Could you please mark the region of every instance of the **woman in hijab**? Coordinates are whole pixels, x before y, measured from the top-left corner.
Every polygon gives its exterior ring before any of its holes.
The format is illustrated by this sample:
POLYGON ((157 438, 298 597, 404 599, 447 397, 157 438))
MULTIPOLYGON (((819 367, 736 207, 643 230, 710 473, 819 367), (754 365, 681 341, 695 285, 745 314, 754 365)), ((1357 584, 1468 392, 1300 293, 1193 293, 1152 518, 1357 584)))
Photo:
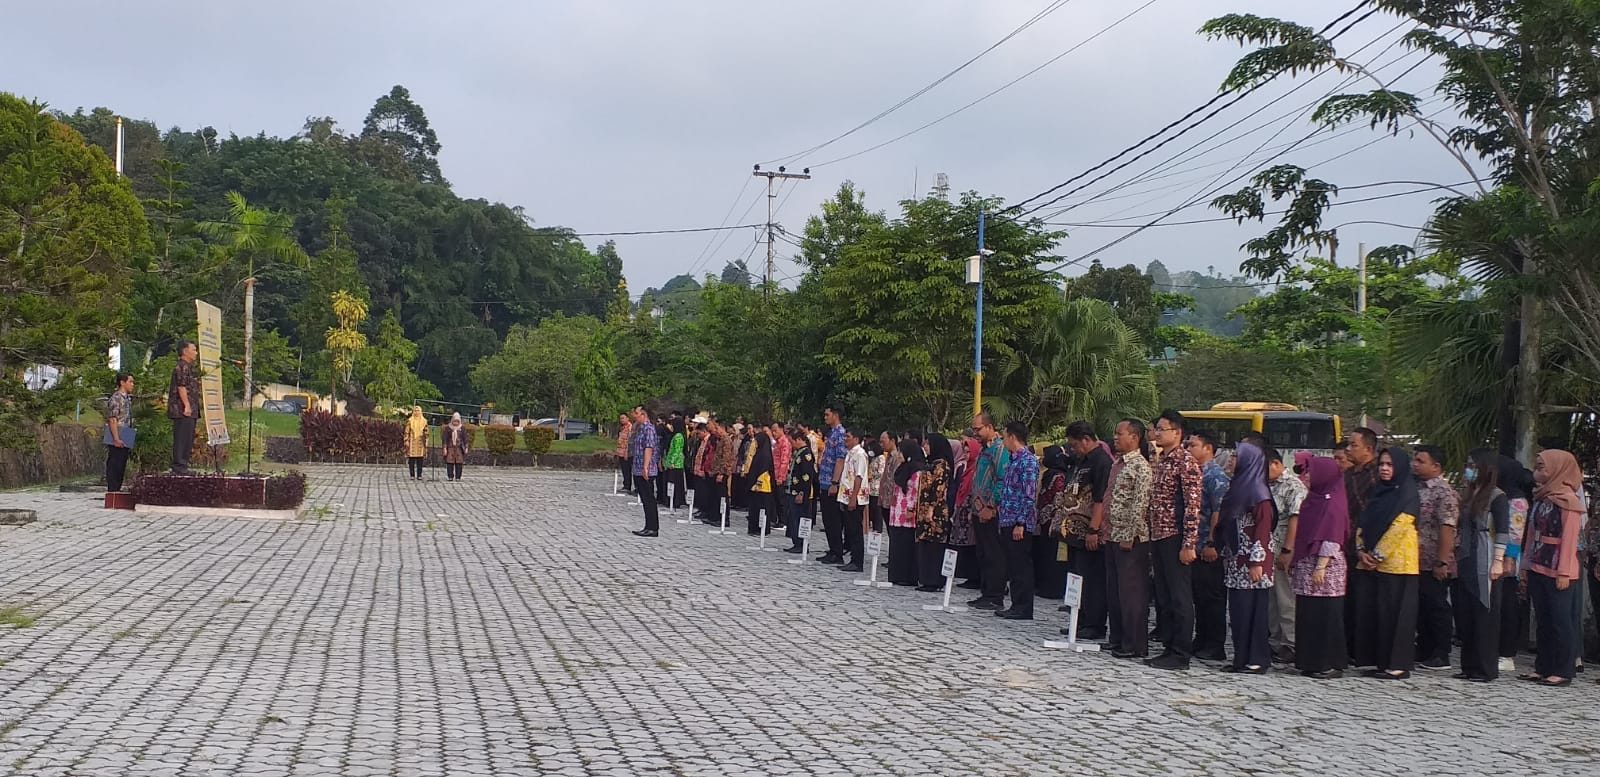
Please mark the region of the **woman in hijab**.
POLYGON ((1348 569, 1344 551, 1348 522, 1348 495, 1342 468, 1336 459, 1311 456, 1303 452, 1298 454, 1295 469, 1306 482, 1308 493, 1302 504, 1296 527, 1291 570, 1293 590, 1296 596, 1296 666, 1304 676, 1323 680, 1341 678, 1347 662, 1344 617, 1347 573, 1348 569))
POLYGON ((1038 532, 1034 540, 1033 559, 1036 595, 1047 599, 1058 599, 1064 596, 1067 571, 1067 565, 1059 553, 1063 535, 1061 529, 1071 505, 1069 489, 1074 484, 1076 467, 1063 446, 1053 445, 1044 449, 1041 465, 1041 480, 1036 501, 1038 532))
POLYGON ((428 424, 420 406, 413 406, 404 428, 405 453, 408 464, 408 475, 411 479, 422 480, 428 433, 428 424))
POLYGON ((1355 537, 1359 568, 1373 572, 1371 583, 1357 589, 1354 605, 1354 665, 1376 667, 1364 673, 1369 677, 1397 680, 1409 678, 1414 661, 1418 594, 1419 550, 1414 518, 1420 510, 1420 498, 1410 470, 1410 456, 1398 446, 1385 449, 1378 458, 1378 480, 1366 507, 1358 518, 1355 537))
POLYGON ((927 456, 918 485, 915 541, 917 550, 919 591, 940 591, 945 583, 945 576, 941 574, 944 551, 950 528, 948 489, 953 467, 953 455, 949 440, 937 432, 927 435, 925 449, 927 456))
POLYGON ((745 470, 746 480, 749 484, 747 530, 749 536, 758 536, 761 532, 760 518, 764 509, 768 519, 768 533, 777 520, 773 504, 773 461, 771 439, 763 427, 750 427, 755 430, 752 435, 749 463, 745 470))
POLYGON ((1579 593, 1576 583, 1581 572, 1577 548, 1585 511, 1581 497, 1582 479, 1580 467, 1570 452, 1550 448, 1538 454, 1533 475, 1536 487, 1528 518, 1523 545, 1523 579, 1533 606, 1538 650, 1534 672, 1519 677, 1553 687, 1563 687, 1571 684, 1581 638, 1572 599, 1579 593))
POLYGON ((453 413, 451 419, 441 432, 441 438, 448 481, 459 481, 462 476, 462 469, 466 457, 470 450, 470 430, 465 427, 459 413, 453 413))
POLYGON ((982 450, 981 444, 969 431, 963 433, 960 446, 956 450, 959 460, 955 505, 951 515, 951 531, 948 545, 958 552, 956 576, 965 580, 956 587, 967 589, 981 589, 981 565, 977 559, 976 548, 977 541, 976 514, 972 507, 971 494, 976 468, 976 462, 982 450))
POLYGON ((918 584, 918 568, 915 544, 917 532, 918 502, 920 482, 926 460, 920 432, 907 432, 901 439, 896 448, 904 458, 892 477, 894 489, 889 518, 890 551, 888 580, 898 586, 913 586, 918 584))
POLYGON ((1218 528, 1234 648, 1233 662, 1222 670, 1226 672, 1267 673, 1271 660, 1268 611, 1273 583, 1273 566, 1268 550, 1276 519, 1276 508, 1266 477, 1266 456, 1262 448, 1250 443, 1241 443, 1235 448, 1233 476, 1220 508, 1221 519, 1218 528))
MULTIPOLYGON (((1510 540, 1506 548, 1507 577, 1515 577, 1522 558, 1522 545, 1530 504, 1530 498, 1534 490, 1533 475, 1518 460, 1501 454, 1498 464, 1498 487, 1507 496, 1509 512, 1510 540)), ((1529 611, 1526 595, 1514 583, 1503 586, 1499 594, 1499 672, 1515 672, 1515 659, 1523 642, 1529 611)))
POLYGON ((1461 671, 1454 678, 1488 683, 1498 677, 1498 642, 1499 594, 1506 584, 1506 548, 1510 540, 1510 506, 1505 494, 1499 487, 1499 455, 1486 447, 1470 451, 1462 476, 1465 485, 1460 504, 1457 557, 1458 574, 1451 592, 1458 634, 1461 640, 1461 671))
POLYGON ((668 419, 665 425, 668 432, 667 450, 663 458, 665 473, 664 484, 671 484, 672 490, 670 506, 674 511, 687 506, 685 471, 685 462, 687 439, 685 432, 685 419, 676 416, 668 419))
POLYGON ((786 523, 786 536, 792 540, 792 546, 786 552, 798 554, 804 551, 804 542, 799 534, 802 522, 811 520, 811 506, 815 498, 817 474, 815 456, 804 431, 798 427, 790 430, 792 454, 786 484, 788 516, 786 523))

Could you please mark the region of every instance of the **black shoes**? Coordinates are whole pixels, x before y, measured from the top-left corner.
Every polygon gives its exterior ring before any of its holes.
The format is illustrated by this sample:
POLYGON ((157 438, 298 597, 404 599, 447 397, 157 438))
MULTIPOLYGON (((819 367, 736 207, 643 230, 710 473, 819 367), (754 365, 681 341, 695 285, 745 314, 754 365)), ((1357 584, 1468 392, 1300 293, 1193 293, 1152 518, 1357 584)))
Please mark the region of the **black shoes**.
POLYGON ((1423 661, 1419 663, 1419 667, 1423 669, 1434 670, 1451 669, 1451 664, 1448 658, 1434 657, 1423 661))
POLYGON ((638 530, 633 532, 632 532, 635 536, 644 537, 659 537, 659 532, 655 530, 638 530))
POLYGON ((844 562, 842 556, 830 554, 826 554, 817 559, 818 562, 824 564, 839 564, 844 562))
POLYGON ((1005 609, 1003 603, 980 597, 969 602, 968 605, 974 609, 983 610, 998 611, 1005 609))
POLYGON ((1194 655, 1195 659, 1206 661, 1221 662, 1226 661, 1226 656, 1224 651, 1220 649, 1209 649, 1211 650, 1196 651, 1194 655))
POLYGON ((918 585, 916 589, 919 592, 937 592, 942 590, 942 586, 918 585))
POLYGON ((859 573, 864 571, 864 567, 862 563, 857 562, 844 565, 845 566, 840 567, 841 571, 848 572, 859 573))
POLYGON ((1317 680, 1330 680, 1342 678, 1344 674, 1343 670, 1335 669, 1313 672, 1302 672, 1302 676, 1317 680))
POLYGON ((1032 612, 1020 612, 1013 609, 998 610, 994 613, 996 617, 1008 620, 1021 620, 1032 621, 1034 616, 1032 612))
POLYGON ((969 590, 977 590, 982 588, 981 581, 974 579, 970 579, 966 581, 958 584, 954 588, 969 590))
POLYGON ((1170 653, 1145 661, 1147 665, 1154 668, 1172 671, 1184 671, 1190 669, 1190 662, 1188 658, 1176 653, 1170 653))
POLYGON ((782 549, 784 553, 799 554, 803 552, 803 546, 797 545, 782 549))

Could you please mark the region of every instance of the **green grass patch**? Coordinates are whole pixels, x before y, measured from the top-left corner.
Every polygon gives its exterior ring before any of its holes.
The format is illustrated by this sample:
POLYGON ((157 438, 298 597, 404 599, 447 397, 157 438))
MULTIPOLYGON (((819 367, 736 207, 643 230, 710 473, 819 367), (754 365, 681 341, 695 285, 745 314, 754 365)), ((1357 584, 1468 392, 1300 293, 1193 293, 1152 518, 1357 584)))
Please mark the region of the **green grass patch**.
POLYGON ((581 454, 585 455, 593 453, 615 451, 616 440, 596 435, 590 435, 573 439, 563 440, 556 440, 552 442, 550 452, 565 454, 581 454))
POLYGON ((0 625, 7 625, 17 628, 27 628, 35 624, 36 618, 23 612, 20 607, 0 608, 0 625))

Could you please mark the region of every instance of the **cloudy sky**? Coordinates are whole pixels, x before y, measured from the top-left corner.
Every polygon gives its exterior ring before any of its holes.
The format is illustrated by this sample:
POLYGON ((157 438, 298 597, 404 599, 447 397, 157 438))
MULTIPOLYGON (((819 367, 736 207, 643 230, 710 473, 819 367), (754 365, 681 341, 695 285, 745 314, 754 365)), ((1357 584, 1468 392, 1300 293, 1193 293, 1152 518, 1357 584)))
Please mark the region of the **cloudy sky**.
MULTIPOLYGON (((334 115, 346 129, 357 128, 375 98, 395 84, 407 85, 441 138, 443 171, 460 194, 523 205, 538 222, 594 232, 700 227, 765 221, 762 182, 751 179, 751 166, 824 143, 899 102, 1001 39, 1052 3, 1047 0, 811 0, 807 2, 513 2, 393 0, 380 4, 286 0, 264 4, 168 1, 138 4, 59 0, 8 8, 8 74, 0 88, 64 108, 103 106, 168 127, 213 125, 224 133, 291 135, 312 115, 334 115)), ((1194 34, 1206 19, 1228 12, 1277 13, 1318 28, 1355 5, 1354 0, 1160 0, 1117 24, 1147 0, 1067 0, 1028 29, 901 109, 788 165, 812 168, 814 179, 780 190, 778 221, 793 233, 842 180, 853 180, 879 210, 930 188, 937 173, 947 173, 951 186, 1020 201, 1090 168, 1211 97, 1241 49, 1194 34), (883 148, 834 162, 940 118, 1082 43, 1081 47, 983 102, 883 148)), ((1066 259, 1082 257, 1169 210, 1193 200, 1168 221, 1215 218, 1207 195, 1266 163, 1294 162, 1349 190, 1344 200, 1417 190, 1385 181, 1462 182, 1468 174, 1419 131, 1386 139, 1362 127, 1343 134, 1325 131, 1290 149, 1313 130, 1301 109, 1340 85, 1340 76, 1329 74, 1267 88, 1126 170, 1043 212, 1054 221, 1078 224, 1056 252, 1066 259)), ((723 233, 619 238, 630 285, 636 292, 683 272, 716 272, 729 260, 749 257, 754 269, 765 256, 751 229, 723 233)), ((1158 227, 1136 234, 1099 255, 1108 265, 1163 260, 1169 268, 1233 272, 1240 260, 1238 245, 1262 228, 1205 222, 1158 227)), ((1394 18, 1377 14, 1338 40, 1338 47, 1392 79, 1422 58, 1390 43, 1401 33, 1394 18)), ((1436 192, 1337 206, 1332 220, 1420 224, 1436 192)), ((1341 227, 1341 244, 1413 242, 1415 231, 1372 223, 1341 227)), ((1434 70, 1425 64, 1398 82, 1425 92, 1434 70)), ((792 247, 779 243, 778 277, 793 277, 792 247)))

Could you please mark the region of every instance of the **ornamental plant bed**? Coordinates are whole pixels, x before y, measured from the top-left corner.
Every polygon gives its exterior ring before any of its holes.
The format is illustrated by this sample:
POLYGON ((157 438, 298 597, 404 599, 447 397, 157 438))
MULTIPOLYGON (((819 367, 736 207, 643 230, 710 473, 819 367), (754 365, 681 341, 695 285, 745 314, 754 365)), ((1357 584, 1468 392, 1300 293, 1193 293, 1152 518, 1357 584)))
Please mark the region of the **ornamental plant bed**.
POLYGON ((283 510, 297 510, 303 503, 306 491, 306 478, 302 472, 290 472, 268 476, 256 474, 223 475, 209 474, 180 475, 167 473, 142 475, 136 481, 132 493, 137 503, 142 505, 283 510))

